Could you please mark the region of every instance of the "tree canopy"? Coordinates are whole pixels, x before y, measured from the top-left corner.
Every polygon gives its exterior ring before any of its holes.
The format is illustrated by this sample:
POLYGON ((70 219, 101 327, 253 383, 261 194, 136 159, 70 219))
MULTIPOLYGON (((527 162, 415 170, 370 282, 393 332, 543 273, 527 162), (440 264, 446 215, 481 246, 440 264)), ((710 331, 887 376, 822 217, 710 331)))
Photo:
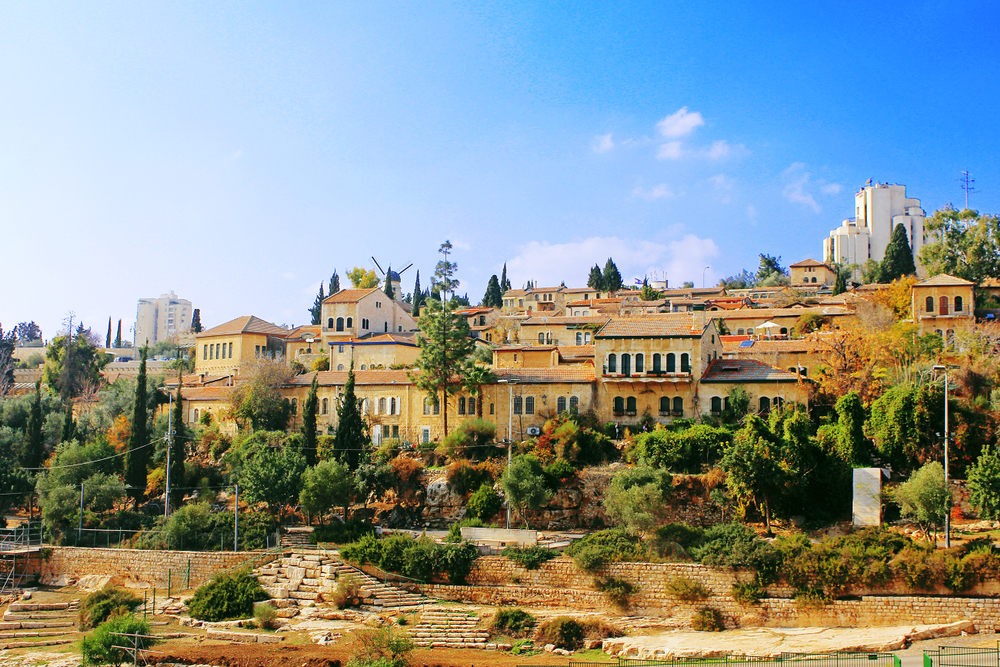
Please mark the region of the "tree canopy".
POLYGON ((961 211, 949 207, 936 211, 932 218, 925 221, 925 229, 931 237, 937 234, 937 240, 922 246, 919 253, 920 261, 931 274, 945 273, 974 282, 978 285, 986 278, 1000 276, 1000 219, 995 215, 982 215, 976 211, 966 209, 961 211))
POLYGON ((443 407, 444 435, 448 433, 447 406, 448 396, 456 392, 462 385, 459 375, 465 367, 474 347, 467 320, 447 310, 427 308, 419 318, 420 331, 416 339, 420 350, 415 364, 419 372, 410 375, 417 387, 443 407))
POLYGON ((914 275, 916 271, 912 251, 905 228, 902 224, 897 224, 893 229, 889 243, 886 248, 885 255, 879 266, 879 283, 889 283, 902 277, 914 275))

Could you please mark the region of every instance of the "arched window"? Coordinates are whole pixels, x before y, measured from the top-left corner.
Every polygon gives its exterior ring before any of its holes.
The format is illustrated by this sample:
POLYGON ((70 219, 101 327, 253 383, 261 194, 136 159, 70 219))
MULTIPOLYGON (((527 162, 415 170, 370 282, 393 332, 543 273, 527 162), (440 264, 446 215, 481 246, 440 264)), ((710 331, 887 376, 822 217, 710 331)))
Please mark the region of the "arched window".
POLYGON ((470 396, 467 401, 467 409, 469 415, 476 415, 476 399, 470 396))
POLYGON ((947 296, 940 296, 939 299, 939 315, 945 316, 949 314, 949 300, 947 296))
POLYGON ((635 369, 636 373, 644 373, 644 356, 641 352, 635 355, 635 369))
POLYGON ((688 353, 681 353, 681 372, 686 373, 691 372, 690 363, 690 358, 688 353))
POLYGON ((193 412, 193 419, 196 423, 197 422, 199 421, 200 413, 199 409, 195 408, 193 412))
POLYGON ((943 331, 941 330, 935 330, 935 334, 942 338, 943 341, 943 331))
POLYGON ((228 346, 228 354, 229 358, 232 358, 233 354, 233 343, 229 341, 228 346))
POLYGON ((782 410, 784 403, 784 399, 781 397, 775 397, 772 403, 773 407, 777 410, 782 410))
POLYGON ((206 344, 207 345, 203 345, 203 360, 207 360, 208 358, 208 345, 206 344))
POLYGON ((435 399, 433 402, 433 414, 435 415, 439 415, 441 410, 441 405, 439 401, 435 399))
POLYGON ((666 356, 666 373, 672 373, 676 372, 676 357, 674 353, 668 353, 666 356))
POLYGON ((466 401, 465 397, 459 397, 458 402, 458 415, 465 415, 466 411, 466 401))
POLYGON ((759 399, 758 412, 762 414, 768 413, 770 411, 771 403, 769 397, 763 396, 759 399))
POLYGON ((557 413, 562 413, 566 411, 567 404, 565 396, 559 396, 557 399, 557 413))
POLYGON ((323 398, 321 402, 321 414, 328 414, 328 406, 329 408, 328 398, 323 398))
POLYGON ((523 413, 522 404, 522 396, 515 396, 513 402, 513 411, 515 415, 520 415, 523 413))
POLYGON ((667 396, 661 396, 659 406, 659 411, 661 415, 669 414, 670 410, 670 398, 667 396))
POLYGON ((633 395, 626 398, 626 413, 631 414, 635 414, 637 411, 636 403, 636 399, 633 395))
POLYGON ((367 368, 366 364, 361 364, 360 369, 361 370, 367 370, 367 368))
POLYGON ((962 296, 956 296, 954 299, 954 304, 955 312, 962 312, 964 304, 962 296))
POLYGON ((569 400, 569 407, 571 412, 576 413, 578 409, 579 401, 578 397, 572 395, 569 400))
POLYGON ((783 326, 780 330, 780 334, 783 335, 788 335, 788 328, 784 327, 783 326))
POLYGON ((369 414, 370 408, 369 400, 366 398, 360 400, 360 404, 361 412, 365 414, 369 414))
POLYGON ((527 396, 525 399, 525 414, 530 414, 528 415, 534 414, 534 396, 527 396))
POLYGON ((722 411, 722 399, 717 396, 711 398, 711 412, 714 414, 720 414, 722 411))
POLYGON ((817 282, 817 278, 816 277, 812 277, 811 283, 815 283, 817 282))
POLYGON ((617 358, 615 354, 611 353, 608 357, 608 373, 617 373, 617 358))
POLYGON ((931 296, 927 296, 925 303, 925 311, 931 314, 934 310, 934 298, 931 296))
POLYGON ((621 370, 623 375, 627 377, 631 375, 631 355, 627 354, 621 354, 621 370))
POLYGON ((393 396, 390 400, 390 409, 389 414, 394 415, 399 413, 397 409, 397 399, 393 396))
POLYGON ((654 353, 652 358, 653 360, 653 365, 652 369, 654 373, 661 372, 662 368, 661 367, 661 355, 658 353, 654 353))
POLYGON ((339 371, 343 371, 345 368, 343 364, 338 364, 337 370, 339 371))
POLYGON ((353 319, 352 317, 348 317, 346 321, 346 325, 348 329, 353 328, 353 319))
POLYGON ((577 332, 575 336, 576 341, 576 345, 581 345, 583 340, 582 332, 577 332))
POLYGON ((673 414, 676 416, 683 416, 683 398, 679 396, 673 398, 673 414))
POLYGON ((329 329, 333 329, 334 327, 334 320, 331 316, 331 318, 328 318, 327 327, 329 329))
POLYGON ((538 343, 541 345, 545 343, 545 337, 544 333, 539 333, 538 336, 538 343))
POLYGON ((590 344, 591 340, 591 333, 592 332, 589 331, 585 332, 585 344, 590 344))
POLYGON ((741 335, 739 336, 745 335, 745 329, 743 328, 738 328, 737 331, 737 335, 741 335))
POLYGON ((376 414, 386 414, 386 398, 383 397, 379 399, 376 414))
POLYGON ((624 410, 624 399, 620 396, 614 397, 613 406, 613 410, 614 414, 619 415, 623 414, 624 410))
POLYGON ((344 318, 339 316, 336 320, 336 331, 340 332, 345 330, 344 329, 344 318))
POLYGON ((291 411, 293 415, 298 413, 297 412, 297 398, 292 398, 291 401, 291 411))

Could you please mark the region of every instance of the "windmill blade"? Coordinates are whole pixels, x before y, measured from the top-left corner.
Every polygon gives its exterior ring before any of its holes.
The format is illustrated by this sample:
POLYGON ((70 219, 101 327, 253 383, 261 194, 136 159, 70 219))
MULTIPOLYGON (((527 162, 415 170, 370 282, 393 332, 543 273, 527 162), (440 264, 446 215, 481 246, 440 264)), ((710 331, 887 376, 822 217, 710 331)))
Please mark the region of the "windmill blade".
POLYGON ((412 267, 414 265, 411 263, 401 270, 396 273, 401 276, 403 272, 405 272, 407 269, 412 267))
POLYGON ((374 257, 373 255, 371 258, 382 274, 384 276, 385 276, 385 272, 374 257))

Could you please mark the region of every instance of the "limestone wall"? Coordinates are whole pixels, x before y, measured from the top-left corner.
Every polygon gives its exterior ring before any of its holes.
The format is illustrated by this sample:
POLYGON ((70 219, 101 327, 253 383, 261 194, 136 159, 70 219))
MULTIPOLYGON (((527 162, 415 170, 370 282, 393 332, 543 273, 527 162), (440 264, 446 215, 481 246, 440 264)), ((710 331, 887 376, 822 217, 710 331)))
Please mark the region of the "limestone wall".
POLYGON ((169 580, 175 590, 197 587, 218 572, 244 563, 258 565, 273 559, 275 554, 258 554, 256 558, 254 552, 198 552, 62 547, 53 547, 51 555, 39 563, 39 574, 44 582, 62 581, 68 583, 89 575, 113 577, 113 581, 126 586, 143 588, 148 587, 166 588, 169 580))

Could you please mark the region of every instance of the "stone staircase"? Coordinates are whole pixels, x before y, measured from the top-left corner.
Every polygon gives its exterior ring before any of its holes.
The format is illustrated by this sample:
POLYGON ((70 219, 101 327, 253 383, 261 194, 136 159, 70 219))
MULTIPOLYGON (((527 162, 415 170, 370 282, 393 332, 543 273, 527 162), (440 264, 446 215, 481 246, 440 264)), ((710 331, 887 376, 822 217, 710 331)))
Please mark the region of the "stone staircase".
POLYGON ((381 610, 404 610, 420 608, 432 601, 419 594, 411 593, 381 581, 327 552, 314 553, 291 551, 283 554, 281 558, 257 568, 254 573, 267 593, 273 598, 272 603, 277 607, 317 605, 324 604, 324 595, 333 593, 342 577, 354 578, 360 584, 362 604, 381 610))
POLYGON ((287 527, 280 537, 280 545, 284 548, 309 545, 311 536, 314 530, 310 527, 287 527))
POLYGON ((77 641, 80 634, 77 629, 77 620, 79 609, 79 600, 72 600, 68 602, 45 602, 28 598, 13 602, 6 609, 0 622, 0 649, 26 648, 67 644, 77 641))
POLYGON ((409 632, 414 644, 421 647, 442 648, 474 648, 479 649, 496 648, 496 645, 488 645, 489 633, 485 630, 477 629, 478 618, 466 612, 430 608, 421 612, 421 620, 409 632))

